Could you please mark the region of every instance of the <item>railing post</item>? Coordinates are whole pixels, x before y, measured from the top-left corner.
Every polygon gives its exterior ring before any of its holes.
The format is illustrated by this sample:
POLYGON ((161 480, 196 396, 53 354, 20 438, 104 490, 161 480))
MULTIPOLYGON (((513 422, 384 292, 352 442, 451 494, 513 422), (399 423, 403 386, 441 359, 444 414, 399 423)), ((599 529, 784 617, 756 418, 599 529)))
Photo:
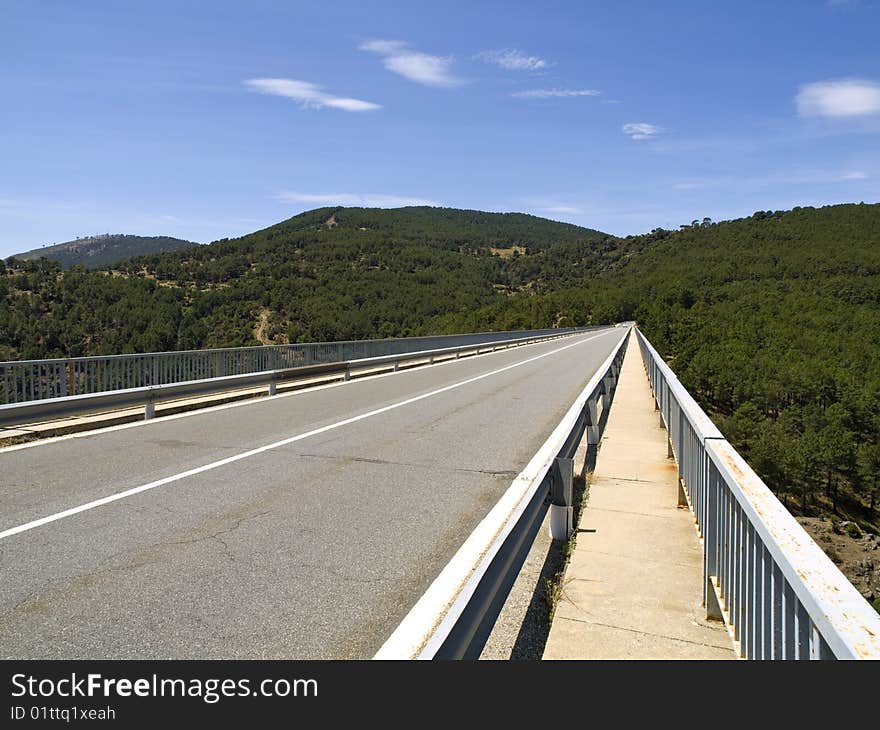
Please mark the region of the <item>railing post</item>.
POLYGON ((677 476, 677 507, 687 508, 691 506, 688 500, 687 492, 686 492, 684 479, 679 472, 677 476))
POLYGON ((151 400, 147 400, 145 404, 145 409, 144 420, 152 420, 155 416, 155 404, 151 400))
POLYGON ((572 458, 555 457, 549 475, 550 481, 550 537, 555 540, 569 540, 573 531, 573 466, 574 462, 572 458))
POLYGON ((723 487, 720 477, 710 461, 708 467, 706 497, 706 523, 703 529, 704 540, 703 545, 704 558, 703 563, 703 603, 706 610, 706 617, 710 620, 723 620, 723 616, 716 591, 715 582, 719 574, 719 544, 721 509, 721 496, 720 492, 723 487))
POLYGON ((60 393, 63 398, 69 395, 68 388, 69 376, 69 372, 71 369, 72 363, 69 359, 60 367, 61 376, 60 393))

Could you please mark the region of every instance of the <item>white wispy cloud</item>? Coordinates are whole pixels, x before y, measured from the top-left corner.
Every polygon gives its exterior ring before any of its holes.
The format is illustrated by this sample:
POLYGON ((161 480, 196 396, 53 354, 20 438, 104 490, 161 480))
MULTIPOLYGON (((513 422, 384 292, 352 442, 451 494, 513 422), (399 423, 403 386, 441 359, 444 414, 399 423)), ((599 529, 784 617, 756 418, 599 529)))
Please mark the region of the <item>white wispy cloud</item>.
POLYGON ((871 177, 867 172, 860 170, 830 171, 805 171, 786 173, 777 173, 748 177, 739 176, 735 177, 701 178, 680 181, 673 184, 672 188, 676 190, 702 190, 720 188, 744 188, 751 189, 759 187, 771 187, 781 185, 825 185, 865 180, 871 177))
POLYGON ((511 95, 518 98, 533 98, 537 99, 556 98, 568 98, 590 96, 598 96, 602 92, 592 89, 569 89, 552 88, 548 89, 536 89, 514 92, 511 95))
POLYGON ((798 111, 801 116, 842 117, 853 117, 880 114, 880 83, 871 80, 848 79, 810 83, 801 87, 795 99, 798 111))
POLYGON ((623 125, 622 129, 623 133, 635 140, 646 140, 651 139, 660 133, 661 129, 657 126, 649 123, 642 122, 638 123, 628 123, 623 125))
POLYGON ((428 199, 384 194, 366 193, 303 193, 287 191, 281 191, 274 198, 282 202, 304 203, 322 206, 345 206, 391 208, 411 206, 438 206, 438 202, 428 199))
POLYGON ((360 50, 376 53, 383 57, 383 64, 385 68, 412 81, 430 86, 445 87, 457 86, 463 82, 452 73, 453 58, 449 56, 437 56, 413 50, 404 41, 376 39, 364 42, 359 46, 360 50))
POLYGON ((375 39, 361 43, 359 47, 361 50, 373 52, 383 55, 391 55, 403 52, 408 48, 405 42, 397 40, 387 40, 375 39))
POLYGON ((254 91, 261 93, 289 98, 298 102, 305 108, 319 109, 326 107, 343 110, 349 112, 361 112, 379 109, 382 105, 353 98, 341 97, 328 94, 317 84, 298 80, 282 78, 257 78, 243 82, 245 86, 254 91))
POLYGON ((503 49, 505 50, 484 51, 477 55, 477 59, 487 63, 493 64, 507 70, 520 71, 536 71, 547 68, 551 65, 547 60, 540 57, 528 55, 516 49, 503 49))
POLYGON ((574 215, 583 213, 583 209, 577 204, 572 202, 569 196, 556 198, 548 197, 534 197, 526 198, 520 201, 520 207, 532 211, 549 214, 574 215))

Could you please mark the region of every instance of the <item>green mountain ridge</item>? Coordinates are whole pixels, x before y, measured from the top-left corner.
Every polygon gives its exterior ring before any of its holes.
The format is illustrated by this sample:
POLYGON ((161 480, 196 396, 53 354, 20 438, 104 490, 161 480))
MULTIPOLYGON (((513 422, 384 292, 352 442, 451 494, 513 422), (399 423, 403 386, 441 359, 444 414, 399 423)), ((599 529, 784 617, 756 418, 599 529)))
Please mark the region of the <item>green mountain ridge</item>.
POLYGON ((23 261, 45 258, 59 262, 64 270, 79 265, 89 269, 94 269, 112 265, 127 258, 182 249, 200 245, 194 242, 166 236, 153 236, 149 237, 123 234, 102 234, 77 239, 57 244, 45 246, 18 254, 13 257, 23 261))

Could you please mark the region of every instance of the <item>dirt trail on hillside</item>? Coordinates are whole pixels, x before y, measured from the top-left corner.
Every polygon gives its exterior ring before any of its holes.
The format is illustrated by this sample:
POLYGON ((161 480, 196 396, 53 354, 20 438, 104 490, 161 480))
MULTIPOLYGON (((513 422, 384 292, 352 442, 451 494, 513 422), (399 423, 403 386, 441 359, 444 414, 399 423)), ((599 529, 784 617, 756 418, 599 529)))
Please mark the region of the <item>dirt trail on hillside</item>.
POLYGON ((270 345, 275 343, 268 337, 269 319, 272 310, 263 307, 260 312, 257 324, 253 331, 255 338, 263 345, 270 345))

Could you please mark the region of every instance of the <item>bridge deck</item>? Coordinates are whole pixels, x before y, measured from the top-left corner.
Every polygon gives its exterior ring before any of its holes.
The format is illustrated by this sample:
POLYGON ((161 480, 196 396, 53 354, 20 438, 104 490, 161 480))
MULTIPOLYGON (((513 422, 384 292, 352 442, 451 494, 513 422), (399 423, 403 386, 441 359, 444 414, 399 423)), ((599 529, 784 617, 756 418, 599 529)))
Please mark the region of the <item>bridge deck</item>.
POLYGON ((666 433, 660 424, 635 337, 630 338, 618 386, 601 443, 594 475, 590 483, 588 504, 581 517, 576 544, 567 572, 543 659, 735 659, 729 634, 720 622, 707 621, 701 604, 702 554, 690 511, 677 507, 677 471, 673 461, 667 458, 666 433))
POLYGON ((617 327, 571 337, 369 378, 358 379, 0 450, 0 658, 368 659, 377 651, 545 441, 624 333, 617 327))

